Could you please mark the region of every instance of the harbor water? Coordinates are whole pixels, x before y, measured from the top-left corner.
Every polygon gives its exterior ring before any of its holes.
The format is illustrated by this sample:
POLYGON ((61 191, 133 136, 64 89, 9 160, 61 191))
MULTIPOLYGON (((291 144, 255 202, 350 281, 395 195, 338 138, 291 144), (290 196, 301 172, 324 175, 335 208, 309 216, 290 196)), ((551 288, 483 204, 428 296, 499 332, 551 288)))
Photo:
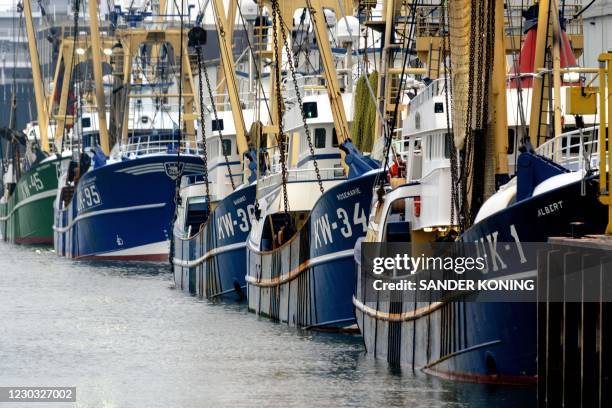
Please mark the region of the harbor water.
MULTIPOLYGON (((536 389, 529 387, 505 387, 445 381, 407 370, 401 371, 390 368, 386 362, 368 358, 360 336, 303 331, 270 322, 247 312, 245 304, 232 303, 214 304, 175 290, 168 265, 76 262, 57 257, 50 249, 21 247, 0 243, 0 386, 75 386, 77 403, 51 403, 52 407, 131 407, 304 406, 509 407, 535 407, 536 389)), ((28 405, 0 403, 0 407, 28 405)))

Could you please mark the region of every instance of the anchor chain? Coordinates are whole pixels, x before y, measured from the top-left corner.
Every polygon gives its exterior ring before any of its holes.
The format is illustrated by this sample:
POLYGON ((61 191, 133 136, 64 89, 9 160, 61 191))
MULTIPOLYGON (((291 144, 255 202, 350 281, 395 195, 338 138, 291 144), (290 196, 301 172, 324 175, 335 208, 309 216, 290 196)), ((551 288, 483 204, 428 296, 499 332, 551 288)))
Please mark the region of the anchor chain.
POLYGON ((200 126, 202 137, 202 150, 203 172, 205 183, 205 187, 207 203, 207 211, 210 215, 210 199, 209 180, 208 167, 207 148, 205 128, 205 120, 203 106, 204 106, 203 85, 201 79, 201 69, 202 53, 201 46, 195 47, 198 66, 200 76, 199 85, 200 126))
POLYGON ((277 142, 279 146, 280 154, 280 158, 284 209, 285 214, 287 214, 289 210, 287 187, 287 171, 285 155, 285 136, 283 126, 283 119, 284 113, 281 108, 282 97, 280 75, 281 77, 281 68, 279 62, 279 54, 278 33, 277 28, 280 17, 278 7, 278 0, 273 0, 272 3, 273 34, 275 69, 275 88, 276 96, 279 112, 279 122, 278 124, 279 128, 277 142))

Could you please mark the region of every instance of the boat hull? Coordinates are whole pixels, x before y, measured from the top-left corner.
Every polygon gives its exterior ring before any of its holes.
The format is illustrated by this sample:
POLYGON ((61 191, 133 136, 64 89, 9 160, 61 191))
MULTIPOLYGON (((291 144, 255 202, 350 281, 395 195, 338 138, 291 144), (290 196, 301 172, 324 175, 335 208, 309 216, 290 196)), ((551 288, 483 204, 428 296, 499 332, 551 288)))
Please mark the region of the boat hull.
POLYGON ((186 175, 201 171, 202 163, 200 157, 189 155, 181 155, 178 163, 177 156, 160 154, 131 159, 106 165, 87 172, 79 181, 72 197, 64 208, 60 196, 56 201, 54 217, 54 245, 58 255, 78 259, 89 259, 127 261, 167 261, 169 254, 169 242, 175 210, 175 201, 176 178, 182 174, 186 175))
POLYGON ((305 328, 325 330, 353 330, 355 321, 351 300, 355 287, 355 278, 353 257, 355 241, 366 233, 367 215, 370 210, 373 186, 378 173, 370 173, 360 177, 344 181, 326 191, 316 203, 304 225, 292 239, 276 250, 262 251, 261 237, 253 237, 253 232, 247 244, 247 267, 248 307, 250 311, 288 325, 305 328))
POLYGON ((185 239, 179 227, 175 227, 173 247, 174 259, 173 259, 175 283, 176 287, 194 294, 210 299, 234 298, 240 300, 245 298, 243 291, 245 287, 246 263, 246 241, 250 231, 255 209, 256 185, 251 184, 234 192, 218 203, 208 220, 194 236, 185 239))
POLYGON ((6 203, 0 204, 0 234, 3 240, 13 243, 24 244, 49 245, 53 244, 53 203, 57 193, 58 179, 58 172, 60 167, 61 159, 56 159, 34 164, 32 168, 22 176, 16 186, 15 191, 6 203))
MULTIPOLYGON (((536 382, 537 368, 537 308, 536 303, 478 302, 479 293, 473 293, 453 302, 416 302, 407 291, 379 302, 373 289, 360 285, 365 272, 359 270, 357 291, 354 301, 357 320, 368 352, 379 358, 386 359, 391 365, 416 368, 442 377, 482 382, 520 384, 536 382)), ((549 237, 568 234, 571 222, 584 222, 586 233, 601 233, 606 224, 606 209, 597 200, 597 186, 594 180, 588 180, 586 194, 582 197, 580 182, 569 184, 543 194, 524 200, 486 218, 473 226, 462 235, 461 240, 467 243, 475 243, 485 250, 489 248, 489 239, 496 234, 498 243, 513 243, 546 242, 549 237), (555 212, 540 211, 554 203, 558 204, 555 212)), ((522 262, 519 256, 503 258, 507 266, 501 277, 519 274, 524 278, 536 278, 537 256, 529 256, 522 262)))

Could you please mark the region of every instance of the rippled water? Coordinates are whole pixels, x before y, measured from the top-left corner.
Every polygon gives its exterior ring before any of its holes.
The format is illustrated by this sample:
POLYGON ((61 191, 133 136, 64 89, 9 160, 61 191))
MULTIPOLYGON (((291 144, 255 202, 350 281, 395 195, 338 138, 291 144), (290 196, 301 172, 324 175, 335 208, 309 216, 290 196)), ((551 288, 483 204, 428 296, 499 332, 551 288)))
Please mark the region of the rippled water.
POLYGON ((168 265, 143 265, 75 262, 59 258, 49 250, 18 247, 0 243, 0 386, 77 386, 77 404, 49 404, 53 407, 188 407, 213 406, 322 406, 509 407, 534 405, 535 389, 496 387, 443 381, 418 373, 393 371, 383 361, 375 361, 367 355, 358 336, 305 332, 267 321, 247 312, 245 304, 213 304, 174 290, 168 265))

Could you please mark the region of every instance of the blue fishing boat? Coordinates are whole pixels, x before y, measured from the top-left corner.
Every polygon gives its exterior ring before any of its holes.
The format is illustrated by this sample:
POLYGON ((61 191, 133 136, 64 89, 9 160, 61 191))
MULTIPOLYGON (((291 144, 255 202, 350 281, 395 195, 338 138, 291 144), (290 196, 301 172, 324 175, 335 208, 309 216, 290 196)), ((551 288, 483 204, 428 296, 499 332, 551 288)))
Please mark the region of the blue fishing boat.
MULTIPOLYGON (((75 132, 89 148, 78 147, 74 150, 72 160, 63 170, 55 203, 54 245, 58 255, 80 259, 95 259, 149 261, 168 261, 169 251, 181 177, 202 172, 201 144, 198 143, 193 111, 198 109, 187 44, 186 9, 164 19, 164 26, 148 24, 153 16, 147 10, 122 12, 120 8, 115 8, 106 36, 112 36, 116 42, 112 49, 105 50, 110 57, 114 82, 117 87, 110 95, 112 110, 106 115, 106 97, 100 70, 93 69, 96 91, 95 103, 86 105, 81 101, 77 110, 78 123, 75 132), (112 145, 109 134, 117 140, 111 151, 107 151, 112 145), (109 117, 111 126, 107 129, 106 122, 109 117)), ((91 33, 94 68, 101 65, 101 46, 97 24, 92 24, 91 33)), ((89 97, 83 91, 82 78, 73 78, 79 99, 89 97)), ((90 21, 98 21, 97 8, 89 6, 90 21)))
MULTIPOLYGON (((323 77, 308 78, 314 81, 303 88, 312 90, 302 97, 293 75, 295 97, 297 104, 293 120, 290 111, 286 123, 303 122, 301 131, 287 143, 281 119, 277 151, 279 167, 276 172, 260 178, 258 182, 258 217, 254 221, 247 245, 247 280, 248 307, 250 311, 288 325, 311 329, 338 331, 355 331, 355 320, 351 304, 355 283, 352 260, 355 241, 366 233, 366 218, 369 211, 375 182, 381 175, 377 162, 363 155, 352 143, 348 123, 352 118, 352 89, 341 92, 324 23, 325 14, 321 2, 313 1, 306 10, 315 34, 323 67, 323 77), (325 87, 312 86, 324 82, 325 87), (268 191, 263 190, 269 186, 276 186, 268 191)), ((272 22, 282 18, 277 2, 273 2, 272 22)))
MULTIPOLYGON (((78 180, 75 187, 62 187, 56 197, 54 245, 58 255, 82 259, 130 260, 147 261, 167 261, 175 207, 174 198, 177 178, 183 175, 195 174, 201 171, 201 159, 196 153, 176 155, 169 147, 178 145, 177 141, 170 138, 166 140, 155 135, 155 142, 141 140, 153 136, 139 136, 137 144, 141 145, 133 151, 135 156, 122 155, 121 159, 96 166, 85 172, 78 180), (153 153, 155 145, 158 152, 153 153)), ((70 167, 60 179, 60 185, 70 184, 70 167)))
MULTIPOLYGON (((239 96, 232 52, 232 31, 228 34, 226 29, 225 12, 221 4, 214 2, 213 7, 220 46, 221 64, 215 68, 217 75, 223 73, 229 96, 229 106, 222 104, 218 108, 218 101, 226 95, 213 94, 207 64, 203 57, 207 35, 202 27, 196 26, 189 33, 189 45, 195 51, 199 90, 202 106, 207 101, 212 114, 206 118, 202 110, 199 118, 201 139, 205 141, 203 145, 205 159, 198 175, 182 177, 180 189, 180 201, 173 227, 171 262, 174 273, 175 287, 209 299, 222 299, 231 295, 239 300, 244 299, 245 253, 246 239, 251 229, 251 222, 255 215, 255 169, 252 145, 249 140, 246 123, 252 123, 254 114, 253 106, 261 101, 250 99, 255 95, 239 96), (208 94, 205 100, 204 82, 206 82, 208 94)), ((200 10, 206 24, 204 10, 200 10)))
MULTIPOLYGON (((316 183, 311 180, 289 182, 290 187, 318 197, 310 211, 293 209, 291 214, 299 224, 298 230, 292 234, 289 230, 285 212, 267 214, 264 210, 260 222, 255 222, 248 241, 248 301, 250 310, 279 322, 308 329, 335 330, 353 330, 355 322, 351 301, 355 287, 353 253, 355 241, 365 234, 372 197, 373 186, 380 172, 373 170, 366 174, 349 180, 337 181, 322 194, 309 191, 316 183), (283 233, 291 238, 282 243, 283 233)), ((277 189, 264 199, 278 199, 282 193, 277 189)), ((323 183, 335 181, 323 179, 323 183)))
MULTIPOLYGON (((485 278, 523 282, 537 279, 537 254, 532 244, 546 242, 550 237, 602 233, 606 230, 608 208, 601 202, 599 172, 607 173, 600 164, 600 151, 607 143, 600 130, 588 127, 563 133, 562 120, 558 120, 554 134, 544 114, 537 109, 526 113, 524 105, 506 106, 506 98, 517 97, 516 90, 505 91, 506 74, 504 58, 496 59, 501 46, 496 41, 489 50, 497 49, 495 57, 483 55, 496 61, 491 77, 475 78, 473 71, 464 77, 460 74, 431 83, 410 101, 410 114, 404 124, 403 135, 395 147, 405 160, 406 178, 396 178, 373 203, 366 242, 403 244, 408 254, 412 243, 429 245, 438 242, 451 242, 463 248, 475 249, 486 259, 485 278), (499 136, 489 148, 496 151, 494 160, 485 154, 485 134, 500 131, 499 136), (495 120, 505 125, 492 129, 493 125, 487 122, 489 101, 495 108, 495 120), (499 184, 485 201, 485 175, 499 184), (500 91, 490 100, 482 92, 489 86, 500 91), (482 108, 465 115, 467 110, 482 97, 482 108), (507 117, 506 110, 520 113, 521 121, 507 117), (531 121, 528 141, 525 116, 531 121), (457 85, 467 77, 469 82, 457 85)), ((475 291, 426 301, 426 296, 435 296, 434 292, 401 291, 397 293, 378 291, 368 283, 368 272, 357 258, 358 282, 353 301, 358 322, 368 353, 395 366, 424 371, 444 378, 503 384, 524 384, 538 382, 538 308, 535 302, 522 302, 510 296, 494 301, 486 293, 475 291)), ((534 58, 536 25, 530 23, 521 58, 523 64, 534 58)), ((458 25, 450 28, 450 39, 459 50, 473 33, 459 33, 458 25)), ((448 15, 470 26, 470 16, 451 3, 448 15)), ((503 4, 496 2, 495 30, 501 29, 503 4)), ((454 68, 465 55, 450 49, 454 68)), ((473 2, 477 8, 476 17, 493 5, 473 2)), ((572 114, 568 106, 566 113, 557 100, 556 108, 559 116, 572 114)), ((531 107, 545 107, 549 101, 535 99, 531 107)), ((565 33, 560 33, 559 42, 568 47, 565 33)), ((490 32, 481 36, 483 44, 491 41, 490 32)), ((584 117, 575 117, 569 126, 575 127, 584 117)), ((578 79, 567 86, 580 86, 578 79)), ((544 16, 554 20, 549 10, 544 16)))

